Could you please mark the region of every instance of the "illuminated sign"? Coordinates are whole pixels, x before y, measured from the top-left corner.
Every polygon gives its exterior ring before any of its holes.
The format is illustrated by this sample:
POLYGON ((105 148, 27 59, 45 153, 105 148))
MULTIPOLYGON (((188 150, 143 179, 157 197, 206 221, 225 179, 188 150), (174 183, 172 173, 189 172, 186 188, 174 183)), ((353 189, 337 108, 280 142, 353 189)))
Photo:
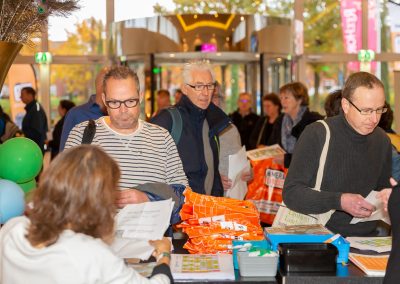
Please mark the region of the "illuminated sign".
POLYGON ((48 64, 52 62, 52 56, 50 52, 39 52, 35 54, 35 62, 39 64, 48 64))
POLYGON ((202 44, 200 50, 202 52, 216 52, 217 50, 217 46, 214 44, 208 43, 204 43, 206 44, 202 44))

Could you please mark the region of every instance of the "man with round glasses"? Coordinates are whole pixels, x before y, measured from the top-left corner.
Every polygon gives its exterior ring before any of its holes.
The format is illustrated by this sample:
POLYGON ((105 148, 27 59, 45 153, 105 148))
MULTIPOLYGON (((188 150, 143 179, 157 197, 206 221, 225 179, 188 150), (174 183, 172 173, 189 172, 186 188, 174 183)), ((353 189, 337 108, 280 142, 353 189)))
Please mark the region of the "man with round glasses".
POLYGON ((223 196, 224 192, 218 168, 219 164, 219 135, 230 123, 229 117, 220 109, 211 102, 212 97, 215 86, 215 79, 213 71, 210 65, 205 61, 196 61, 184 65, 183 71, 183 82, 181 90, 184 94, 179 102, 174 106, 174 110, 163 110, 156 116, 152 118, 151 122, 161 126, 173 134, 174 124, 174 118, 171 111, 177 111, 178 116, 182 122, 182 126, 177 143, 178 152, 182 160, 184 170, 188 178, 189 184, 193 191, 203 194, 218 196, 223 196))
POLYGON ((316 122, 307 127, 297 143, 285 183, 283 191, 283 200, 290 209, 305 214, 320 214, 336 209, 325 226, 335 233, 339 233, 344 236, 372 236, 377 234, 377 221, 372 221, 349 224, 353 217, 362 218, 369 217, 376 208, 364 199, 372 190, 379 191, 378 198, 386 207, 388 197, 391 191, 391 144, 389 139, 381 128, 377 127, 382 113, 386 112, 384 87, 380 80, 370 73, 358 72, 348 78, 343 89, 341 104, 342 108, 339 115, 325 119, 331 133, 320 192, 314 190, 322 149, 325 143, 326 130, 322 123, 316 122))
MULTIPOLYGON (((128 204, 145 202, 151 200, 169 198, 172 190, 168 185, 180 185, 187 186, 188 184, 174 141, 167 130, 146 122, 140 119, 140 104, 143 98, 143 94, 140 90, 139 80, 137 74, 126 66, 117 66, 112 68, 104 75, 102 100, 107 109, 108 115, 95 120, 96 127, 94 136, 91 143, 101 147, 117 161, 121 171, 120 186, 121 190, 117 195, 116 205, 121 208, 128 204)), ((88 121, 79 124, 72 129, 66 143, 66 149, 81 144, 88 121)))

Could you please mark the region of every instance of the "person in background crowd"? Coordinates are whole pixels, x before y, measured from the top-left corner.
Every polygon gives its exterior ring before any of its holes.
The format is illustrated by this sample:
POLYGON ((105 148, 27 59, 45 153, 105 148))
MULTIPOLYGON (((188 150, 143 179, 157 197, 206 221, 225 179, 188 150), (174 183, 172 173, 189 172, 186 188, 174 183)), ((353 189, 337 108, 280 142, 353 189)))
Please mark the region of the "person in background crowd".
MULTIPOLYGON (((227 128, 220 133, 219 138, 220 142, 219 161, 219 170, 224 190, 226 191, 232 187, 232 181, 228 178, 229 164, 229 156, 237 153, 242 147, 240 139, 240 135, 235 125, 231 123, 227 128)), ((221 99, 222 98, 221 91, 221 87, 218 81, 216 81, 216 85, 212 97, 212 101, 216 106, 220 107, 221 99)), ((253 178, 253 172, 251 167, 248 172, 244 172, 242 176, 242 180, 248 182, 253 178)))
POLYGON ((51 150, 51 159, 54 159, 59 152, 61 135, 65 118, 65 116, 71 108, 72 108, 76 105, 72 101, 66 100, 60 100, 58 108, 58 112, 61 118, 60 119, 56 124, 53 130, 52 135, 52 140, 50 140, 47 144, 48 146, 51 150))
POLYGON ((326 137, 326 130, 322 123, 313 123, 306 128, 298 141, 283 189, 283 200, 287 207, 302 214, 319 214, 336 210, 327 222, 326 227, 333 232, 346 236, 374 236, 378 234, 376 221, 362 222, 355 224, 350 224, 353 217, 362 218, 369 217, 376 208, 364 199, 372 190, 381 191, 377 196, 387 207, 387 199, 395 182, 391 178, 391 157, 392 149, 389 139, 382 129, 377 126, 382 114, 388 110, 385 101, 384 88, 382 82, 372 74, 365 72, 359 72, 351 75, 347 80, 342 92, 341 105, 342 109, 338 115, 325 119, 330 131, 329 146, 326 159, 323 178, 320 192, 313 190, 316 182, 317 171, 319 167, 321 153, 326 137))
POLYGON ((44 154, 44 149, 45 141, 47 138, 48 125, 47 118, 46 114, 43 108, 40 104, 36 99, 36 91, 31 87, 24 87, 21 91, 21 100, 25 105, 26 114, 23 119, 22 124, 22 130, 25 136, 26 137, 32 140, 39 146, 44 154))
POLYGON ((252 97, 250 93, 243 92, 239 94, 238 103, 238 109, 230 115, 230 117, 233 123, 237 128, 240 134, 241 138, 242 145, 246 145, 246 150, 250 149, 250 136, 259 118, 258 114, 253 113, 251 109, 252 105, 252 97))
POLYGON ((4 143, 7 140, 16 137, 24 136, 22 132, 18 127, 3 110, 0 104, 0 144, 4 143))
POLYGON ((174 96, 175 104, 179 103, 179 102, 183 95, 183 93, 181 89, 176 89, 175 92, 174 96))
POLYGON ((276 158, 276 162, 284 165, 287 169, 290 164, 293 151, 296 143, 306 126, 318 120, 323 119, 323 116, 316 112, 311 112, 308 107, 309 103, 309 97, 307 88, 301 82, 293 82, 285 85, 280 88, 280 98, 284 115, 277 120, 276 121, 268 141, 268 145, 280 144, 286 152, 283 157, 276 158))
POLYGON ((120 172, 118 166, 114 160, 97 146, 83 145, 61 153, 50 165, 41 178, 38 188, 33 191, 32 202, 32 208, 28 210, 27 216, 16 217, 8 221, 0 231, 0 282, 5 284, 10 283, 39 283, 43 284, 64 283, 89 284, 102 283, 154 283, 165 284, 173 282, 169 266, 171 245, 168 239, 149 242, 155 247, 154 255, 158 261, 150 279, 143 277, 133 269, 126 266, 122 259, 113 254, 109 246, 113 238, 115 225, 114 220, 116 210, 114 203, 120 172))
POLYGON ((339 114, 341 109, 342 90, 339 89, 332 92, 328 95, 325 101, 324 107, 326 114, 327 117, 331 117, 339 114))
POLYGON ((102 100, 103 88, 103 79, 105 74, 109 71, 110 67, 103 67, 99 72, 96 77, 95 84, 96 94, 91 95, 87 103, 75 107, 71 109, 68 113, 65 118, 60 141, 60 147, 59 152, 63 151, 66 142, 70 132, 74 126, 82 122, 92 119, 94 120, 99 118, 106 114, 107 114, 107 110, 102 100))
POLYGON ((153 113, 152 117, 156 116, 161 110, 169 107, 170 105, 171 107, 170 95, 169 91, 165 89, 161 89, 157 91, 156 101, 157 109, 158 110, 153 113))
MULTIPOLYGON (((181 135, 179 141, 175 141, 182 161, 185 173, 188 178, 190 186, 194 192, 215 196, 224 196, 224 191, 219 170, 219 151, 220 149, 219 136, 222 131, 228 127, 231 122, 229 118, 221 109, 214 105, 211 101, 215 85, 215 80, 214 73, 210 64, 205 61, 196 61, 184 65, 183 72, 183 81, 182 90, 184 94, 178 104, 175 105, 176 113, 181 119, 182 123, 181 135)), ((152 123, 159 125, 167 130, 171 133, 174 126, 172 114, 168 110, 164 110, 151 120, 152 123)))
POLYGON ((274 93, 270 93, 263 96, 262 102, 263 106, 264 117, 260 117, 255 126, 251 134, 249 142, 249 150, 253 149, 267 145, 270 136, 272 132, 274 123, 278 119, 281 114, 281 110, 282 108, 279 96, 274 93))

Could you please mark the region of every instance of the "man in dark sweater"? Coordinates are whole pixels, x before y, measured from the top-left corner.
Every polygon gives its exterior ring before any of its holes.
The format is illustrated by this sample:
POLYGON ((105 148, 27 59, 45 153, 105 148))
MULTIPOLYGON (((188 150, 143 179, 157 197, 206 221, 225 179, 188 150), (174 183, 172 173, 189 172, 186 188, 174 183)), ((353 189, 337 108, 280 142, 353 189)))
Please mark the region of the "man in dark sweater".
POLYGON ((352 74, 345 83, 341 105, 343 110, 339 115, 326 119, 331 135, 320 192, 314 190, 321 152, 325 141, 326 131, 322 123, 314 123, 307 127, 297 143, 292 160, 284 186, 283 193, 284 202, 290 209, 305 214, 318 214, 327 212, 332 209, 336 210, 326 225, 328 229, 346 236, 373 236, 376 232, 376 222, 374 221, 350 224, 351 219, 355 217, 362 218, 369 217, 376 208, 364 199, 373 190, 380 191, 391 186, 389 181, 391 173, 391 146, 390 141, 382 129, 376 127, 382 114, 386 111, 384 88, 381 82, 374 75, 364 72, 352 74))

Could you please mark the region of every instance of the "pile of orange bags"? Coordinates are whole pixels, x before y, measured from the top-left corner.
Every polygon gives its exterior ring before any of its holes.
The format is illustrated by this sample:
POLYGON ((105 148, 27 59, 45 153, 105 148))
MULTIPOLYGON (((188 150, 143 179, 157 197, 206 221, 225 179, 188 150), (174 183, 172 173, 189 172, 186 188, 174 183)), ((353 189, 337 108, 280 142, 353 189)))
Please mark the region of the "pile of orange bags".
POLYGON ((249 201, 238 200, 229 198, 209 196, 195 193, 188 188, 184 192, 185 202, 180 213, 181 218, 183 222, 176 227, 180 228, 190 237, 184 246, 190 253, 199 254, 231 253, 232 249, 232 240, 261 240, 264 238, 262 229, 260 225, 259 214, 256 207, 249 201))

